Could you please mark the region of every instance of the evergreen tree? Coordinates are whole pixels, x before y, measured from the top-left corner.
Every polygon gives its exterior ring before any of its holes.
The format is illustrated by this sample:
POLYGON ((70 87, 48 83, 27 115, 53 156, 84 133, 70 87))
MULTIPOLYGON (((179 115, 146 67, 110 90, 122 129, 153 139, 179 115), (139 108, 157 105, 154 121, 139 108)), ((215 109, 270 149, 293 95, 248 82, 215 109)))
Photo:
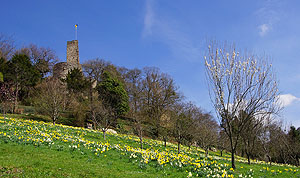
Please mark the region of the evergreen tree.
POLYGON ((103 75, 103 80, 98 84, 97 89, 99 94, 99 98, 103 101, 104 105, 111 108, 115 117, 116 118, 128 112, 129 108, 128 100, 128 95, 125 89, 123 84, 117 79, 112 77, 109 72, 104 72, 103 75))
POLYGON ((75 93, 81 93, 85 91, 88 87, 89 86, 88 82, 85 78, 83 74, 80 69, 76 68, 75 68, 68 72, 68 73, 66 77, 67 78, 63 81, 67 83, 67 89, 75 93))
POLYGON ((39 72, 32 64, 28 56, 21 54, 17 54, 12 57, 12 59, 2 65, 2 67, 4 71, 4 80, 5 82, 9 82, 13 84, 16 98, 14 106, 15 110, 17 105, 18 99, 22 99, 27 97, 29 92, 30 88, 34 87, 41 79, 41 76, 39 72))

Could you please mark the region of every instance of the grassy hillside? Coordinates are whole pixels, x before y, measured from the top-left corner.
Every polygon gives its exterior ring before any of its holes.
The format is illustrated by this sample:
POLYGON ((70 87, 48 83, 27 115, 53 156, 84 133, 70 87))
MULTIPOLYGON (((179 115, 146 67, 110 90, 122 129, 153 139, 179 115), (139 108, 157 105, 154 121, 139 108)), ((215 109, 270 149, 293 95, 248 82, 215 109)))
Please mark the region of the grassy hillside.
POLYGON ((282 165, 274 164, 270 166, 264 162, 253 160, 253 164, 249 165, 245 164, 246 159, 237 157, 237 169, 233 171, 230 167, 230 155, 226 154, 221 158, 218 152, 210 152, 209 158, 205 158, 203 150, 195 147, 189 149, 183 146, 183 150, 181 154, 177 154, 177 150, 176 145, 169 143, 165 149, 162 142, 154 140, 146 139, 144 149, 139 149, 138 137, 119 134, 115 135, 109 134, 104 141, 102 133, 97 131, 61 125, 53 125, 45 122, 11 118, 7 120, 0 116, 0 177, 98 177, 201 177, 300 177, 299 168, 287 165, 282 165))

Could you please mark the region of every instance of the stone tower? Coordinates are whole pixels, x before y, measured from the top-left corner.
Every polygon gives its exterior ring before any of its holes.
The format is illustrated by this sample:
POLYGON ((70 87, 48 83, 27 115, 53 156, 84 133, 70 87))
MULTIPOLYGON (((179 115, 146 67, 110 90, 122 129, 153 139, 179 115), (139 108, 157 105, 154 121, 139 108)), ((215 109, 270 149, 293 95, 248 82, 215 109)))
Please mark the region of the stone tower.
POLYGON ((75 40, 71 41, 67 41, 67 62, 61 62, 54 65, 53 70, 53 76, 59 78, 66 78, 67 75, 69 71, 75 68, 77 68, 81 70, 81 66, 79 60, 79 55, 78 40, 75 40))
POLYGON ((81 64, 79 62, 79 55, 78 40, 74 40, 72 41, 67 41, 67 63, 77 64, 77 65, 81 64))

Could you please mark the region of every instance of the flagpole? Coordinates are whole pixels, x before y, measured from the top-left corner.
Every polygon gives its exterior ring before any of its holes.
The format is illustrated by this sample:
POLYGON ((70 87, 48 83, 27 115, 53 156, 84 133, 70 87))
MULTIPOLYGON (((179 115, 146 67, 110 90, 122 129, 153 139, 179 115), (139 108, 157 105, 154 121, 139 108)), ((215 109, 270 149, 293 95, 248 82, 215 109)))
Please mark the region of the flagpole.
POLYGON ((75 26, 75 40, 77 40, 77 23, 75 26))

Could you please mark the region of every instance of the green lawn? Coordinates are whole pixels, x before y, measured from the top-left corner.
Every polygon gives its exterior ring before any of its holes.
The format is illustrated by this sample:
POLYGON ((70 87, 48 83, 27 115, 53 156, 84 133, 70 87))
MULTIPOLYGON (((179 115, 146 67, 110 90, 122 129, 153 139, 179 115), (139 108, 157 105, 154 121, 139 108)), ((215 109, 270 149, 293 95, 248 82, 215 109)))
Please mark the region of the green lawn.
MULTIPOLYGON (((146 169, 141 169, 136 165, 129 162, 113 152, 109 152, 100 158, 92 155, 82 155, 77 152, 73 152, 59 151, 43 147, 37 147, 30 145, 21 145, 14 143, 6 143, 0 142, 0 177, 67 177, 163 177, 170 176, 171 172, 165 173, 150 167, 146 169)), ((172 177, 185 176, 181 173, 177 173, 172 177)))

